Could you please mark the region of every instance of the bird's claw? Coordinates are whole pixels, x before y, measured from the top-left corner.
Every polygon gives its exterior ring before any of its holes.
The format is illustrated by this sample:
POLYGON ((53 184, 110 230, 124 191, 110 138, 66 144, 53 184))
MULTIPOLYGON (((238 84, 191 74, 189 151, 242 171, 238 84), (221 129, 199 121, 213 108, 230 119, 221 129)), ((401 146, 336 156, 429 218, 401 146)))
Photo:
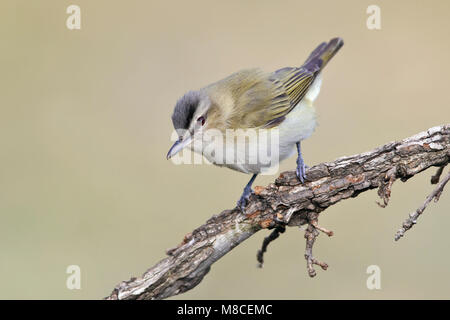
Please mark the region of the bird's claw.
POLYGON ((302 158, 300 156, 297 160, 297 163, 296 174, 302 184, 303 184, 306 178, 306 170, 308 167, 304 162, 302 158))

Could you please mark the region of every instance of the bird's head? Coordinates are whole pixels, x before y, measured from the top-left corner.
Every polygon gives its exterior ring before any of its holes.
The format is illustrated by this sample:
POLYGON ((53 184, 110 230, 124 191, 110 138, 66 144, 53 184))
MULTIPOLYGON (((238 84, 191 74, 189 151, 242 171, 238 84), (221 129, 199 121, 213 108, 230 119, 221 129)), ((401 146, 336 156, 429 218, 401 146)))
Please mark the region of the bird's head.
POLYGON ((183 149, 191 146, 196 139, 202 139, 203 134, 208 126, 208 111, 210 110, 211 104, 207 94, 201 91, 190 91, 177 101, 172 116, 173 125, 178 135, 178 139, 170 149, 167 155, 167 159, 169 159, 183 149))

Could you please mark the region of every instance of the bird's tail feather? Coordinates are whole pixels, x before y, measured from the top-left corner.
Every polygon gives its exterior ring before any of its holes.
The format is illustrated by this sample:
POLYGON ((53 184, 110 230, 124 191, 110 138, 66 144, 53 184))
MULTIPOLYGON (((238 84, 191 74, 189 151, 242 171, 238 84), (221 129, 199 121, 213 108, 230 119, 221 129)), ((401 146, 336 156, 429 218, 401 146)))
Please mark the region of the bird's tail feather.
POLYGON ((342 38, 337 37, 330 40, 328 43, 324 42, 319 45, 310 55, 303 65, 302 67, 306 69, 311 72, 317 72, 322 70, 328 62, 339 50, 343 46, 344 42, 342 38))

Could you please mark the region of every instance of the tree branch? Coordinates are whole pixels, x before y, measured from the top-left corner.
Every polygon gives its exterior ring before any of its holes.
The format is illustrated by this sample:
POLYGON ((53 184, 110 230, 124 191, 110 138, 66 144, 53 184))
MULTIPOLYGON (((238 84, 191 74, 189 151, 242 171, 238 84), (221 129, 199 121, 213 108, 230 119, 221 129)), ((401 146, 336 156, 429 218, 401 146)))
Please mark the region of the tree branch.
MULTIPOLYGON (((410 214, 396 234, 394 239, 397 241, 404 236, 405 232, 412 228, 413 225, 417 223, 418 218, 424 211, 428 205, 433 199, 437 202, 441 195, 445 186, 450 179, 450 171, 440 184, 433 190, 433 191, 426 199, 424 203, 413 213, 410 214)), ((440 167, 438 172, 443 173, 440 167)), ((433 176, 432 178, 432 179, 437 176, 433 176)))
MULTIPOLYGON (((176 247, 167 251, 168 256, 147 271, 140 277, 121 282, 106 299, 162 299, 182 293, 195 287, 209 271, 212 264, 238 245, 258 231, 264 229, 274 229, 272 235, 266 238, 257 257, 262 266, 263 254, 267 249, 268 244, 283 232, 285 226, 297 226, 308 225, 305 233, 307 269, 310 276, 316 275, 313 265, 318 265, 325 269, 328 265, 315 259, 312 254, 312 246, 320 231, 332 236, 332 232, 318 225, 319 214, 330 206, 342 200, 357 196, 362 192, 376 188, 383 202, 380 206, 385 207, 389 201, 392 185, 398 178, 403 182, 430 167, 442 168, 450 162, 450 124, 433 128, 398 142, 392 142, 368 152, 348 157, 342 157, 333 162, 319 164, 307 170, 307 181, 300 185, 294 171, 282 172, 275 182, 265 187, 255 187, 255 193, 251 197, 244 216, 238 209, 227 210, 209 219, 206 223, 185 236, 184 240, 176 247)), ((448 176, 436 187, 440 190, 432 193, 428 202, 442 192, 443 186, 448 180, 448 176)), ((442 174, 439 170, 434 182, 442 174)))

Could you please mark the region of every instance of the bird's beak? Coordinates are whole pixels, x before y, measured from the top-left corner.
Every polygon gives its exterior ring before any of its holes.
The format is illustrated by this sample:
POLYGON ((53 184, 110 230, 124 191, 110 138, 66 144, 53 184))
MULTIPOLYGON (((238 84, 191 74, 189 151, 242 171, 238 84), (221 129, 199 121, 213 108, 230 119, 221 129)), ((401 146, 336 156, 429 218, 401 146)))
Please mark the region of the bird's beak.
POLYGON ((167 154, 167 159, 169 159, 179 152, 184 148, 190 144, 192 140, 190 136, 187 136, 183 139, 181 138, 174 143, 167 154))

